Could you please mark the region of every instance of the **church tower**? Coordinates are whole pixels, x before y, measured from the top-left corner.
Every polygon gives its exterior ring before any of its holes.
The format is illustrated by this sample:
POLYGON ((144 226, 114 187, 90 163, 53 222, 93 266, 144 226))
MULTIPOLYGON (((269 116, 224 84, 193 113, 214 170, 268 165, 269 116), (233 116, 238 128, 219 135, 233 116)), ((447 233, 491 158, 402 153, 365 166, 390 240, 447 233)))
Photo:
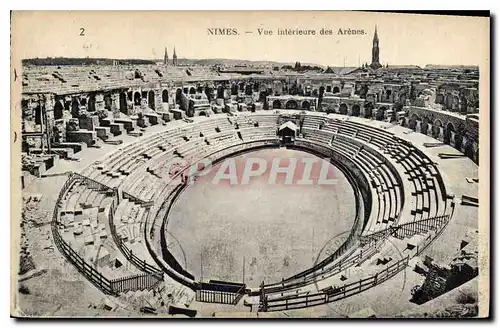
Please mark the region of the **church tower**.
POLYGON ((177 66, 177 58, 175 46, 174 45, 173 58, 173 66, 177 66))
POLYGON ((377 31, 377 26, 375 26, 375 30, 373 39, 372 52, 372 62, 369 66, 373 69, 377 69, 383 66, 380 64, 379 55, 379 41, 377 31))
POLYGON ((164 58, 164 65, 168 65, 168 58, 169 60, 168 56, 167 47, 165 47, 164 58))

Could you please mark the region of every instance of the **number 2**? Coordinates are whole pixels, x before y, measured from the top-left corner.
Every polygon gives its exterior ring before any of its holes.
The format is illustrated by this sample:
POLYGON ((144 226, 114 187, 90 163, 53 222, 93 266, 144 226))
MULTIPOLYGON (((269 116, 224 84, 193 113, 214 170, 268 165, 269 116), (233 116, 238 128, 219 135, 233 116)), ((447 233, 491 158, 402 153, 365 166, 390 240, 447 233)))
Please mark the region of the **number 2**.
POLYGON ((79 36, 84 36, 85 34, 84 35, 85 29, 84 28, 80 28, 80 32, 79 36))

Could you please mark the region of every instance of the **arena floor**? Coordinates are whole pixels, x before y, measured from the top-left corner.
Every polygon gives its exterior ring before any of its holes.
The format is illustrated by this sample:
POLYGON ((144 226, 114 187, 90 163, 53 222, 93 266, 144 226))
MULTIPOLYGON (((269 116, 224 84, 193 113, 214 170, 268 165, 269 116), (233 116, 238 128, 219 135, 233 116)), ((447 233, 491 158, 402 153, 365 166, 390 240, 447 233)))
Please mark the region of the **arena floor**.
POLYGON ((304 171, 304 158, 317 158, 309 153, 281 148, 258 150, 235 157, 238 184, 222 183, 214 184, 214 176, 222 163, 217 164, 206 175, 201 177, 183 193, 173 207, 169 216, 167 238, 168 247, 180 263, 198 279, 205 281, 214 279, 237 282, 244 282, 250 287, 258 287, 263 280, 267 283, 275 282, 311 267, 317 259, 322 248, 333 238, 350 230, 355 217, 355 198, 352 187, 341 171, 329 163, 327 178, 335 182, 329 186, 319 183, 321 167, 319 162, 313 165, 311 173, 313 183, 309 185, 297 185, 304 171), (280 166, 287 166, 291 158, 297 158, 297 163, 293 183, 286 186, 284 174, 279 174, 275 184, 269 185, 269 176, 272 160, 280 157, 280 166), (251 178, 248 185, 241 185, 242 169, 249 158, 265 159, 268 169, 260 176, 251 178))

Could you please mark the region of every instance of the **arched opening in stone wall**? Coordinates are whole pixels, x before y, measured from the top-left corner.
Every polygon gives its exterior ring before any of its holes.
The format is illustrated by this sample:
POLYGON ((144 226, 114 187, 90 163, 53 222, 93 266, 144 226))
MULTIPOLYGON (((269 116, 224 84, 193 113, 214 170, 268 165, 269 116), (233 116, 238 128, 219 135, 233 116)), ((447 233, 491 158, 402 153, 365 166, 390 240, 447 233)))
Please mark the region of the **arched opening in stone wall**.
POLYGON ((164 103, 168 103, 169 99, 168 92, 168 90, 163 90, 162 93, 162 102, 164 103))
POLYGON ((93 112, 96 110, 95 103, 96 103, 95 94, 91 94, 89 95, 88 106, 88 111, 93 112))
POLYGON ((300 95, 302 95, 310 97, 312 94, 312 90, 310 85, 308 85, 303 88, 303 93, 301 93, 299 92, 300 95))
POLYGON ((104 96, 104 100, 105 108, 109 110, 112 110, 113 101, 111 95, 112 94, 107 94, 104 96))
POLYGON ((127 96, 125 92, 121 92, 119 98, 120 112, 124 114, 128 114, 127 105, 127 96))
POLYGON ((455 112, 460 110, 459 105, 459 97, 457 96, 453 96, 451 111, 455 112))
POLYGON ((148 93, 148 104, 149 108, 154 109, 155 109, 155 95, 153 90, 150 90, 148 93))
POLYGON ((306 100, 304 102, 303 100, 301 107, 303 108, 301 109, 308 110, 310 109, 310 102, 306 100))
POLYGON ((460 113, 465 114, 467 114, 468 102, 466 97, 461 97, 460 100, 460 113))
POLYGON ((220 84, 217 88, 217 98, 219 99, 223 99, 224 97, 224 87, 221 85, 220 84))
POLYGON ((465 127, 463 124, 460 124, 456 132, 455 137, 455 143, 454 147, 458 150, 461 151, 463 138, 465 127))
POLYGON ((296 101, 292 99, 293 100, 288 100, 285 104, 285 108, 288 109, 297 109, 298 107, 297 101, 296 101))
POLYGON ((372 118, 373 116, 373 107, 374 109, 373 103, 369 102, 368 102, 364 105, 365 113, 364 117, 367 118, 372 118))
POLYGON ((244 82, 240 82, 239 85, 239 91, 242 91, 243 92, 245 87, 245 83, 244 82))
POLYGON ((275 96, 279 96, 283 90, 283 86, 280 81, 274 81, 272 88, 273 88, 273 93, 275 96))
POLYGON ((421 119, 415 114, 413 114, 410 118, 408 124, 408 128, 413 129, 411 130, 416 131, 417 121, 421 119))
POLYGON ((399 102, 400 106, 404 106, 406 103, 406 94, 403 93, 399 95, 398 104, 399 102))
POLYGON ((192 95, 196 94, 196 90, 195 87, 190 87, 189 92, 190 95, 192 95))
POLYGON ((147 99, 148 93, 147 91, 142 91, 141 96, 142 99, 147 99))
MULTIPOLYGON (((79 103, 77 99, 73 99, 71 103, 71 112, 73 117, 76 118, 78 117, 79 107, 79 103)), ((106 96, 104 99, 106 100, 106 96)), ((106 106, 106 101, 105 104, 106 106)))
POLYGON ((207 115, 205 111, 200 111, 199 114, 199 116, 205 116, 206 118, 207 115))
POLYGON ((365 99, 368 92, 369 88, 367 84, 362 84, 360 88, 359 93, 360 98, 365 99))
POLYGON ((334 86, 336 87, 333 87, 333 93, 335 94, 340 92, 340 90, 338 86, 334 86))
POLYGON ((354 116, 359 117, 360 115, 360 106, 358 105, 353 105, 352 108, 352 116, 354 116))
POLYGON ((339 109, 339 113, 343 115, 347 115, 348 111, 348 107, 345 103, 341 103, 343 104, 340 104, 339 109))
POLYGON ((289 91, 290 87, 288 83, 284 82, 283 85, 283 91, 282 89, 283 94, 289 94, 289 91))
POLYGON ((443 136, 444 142, 444 143, 449 144, 451 139, 451 132, 455 132, 455 130, 454 126, 450 121, 446 126, 444 133, 444 138, 443 136))
POLYGON ((133 101, 133 93, 134 92, 130 91, 128 92, 127 93, 127 97, 128 101, 133 101))
POLYGON ((41 125, 42 123, 42 113, 41 106, 37 104, 37 105, 34 110, 35 117, 35 124, 37 125, 41 125))
POLYGON ((250 84, 246 84, 245 87, 245 95, 250 96, 251 96, 253 92, 252 85, 250 84))
POLYGON ((436 119, 433 124, 432 131, 432 137, 438 140, 440 132, 440 128, 443 126, 442 122, 438 119, 436 119))
POLYGON ((325 91, 325 87, 323 86, 322 85, 319 89, 319 94, 317 104, 317 110, 322 111, 322 107, 323 99, 325 91))
POLYGON ((63 106, 60 101, 56 101, 54 107, 54 118, 55 120, 62 119, 64 110, 63 106))
POLYGON ((134 105, 136 106, 140 106, 141 104, 141 94, 139 92, 135 92, 134 95, 134 105))
POLYGON ((376 112, 376 116, 375 118, 380 121, 384 120, 387 109, 387 108, 383 106, 379 108, 378 108, 376 112))
POLYGON ((272 104, 273 109, 281 109, 281 102, 278 100, 274 100, 272 104))
POLYGON ((453 100, 453 96, 451 94, 447 94, 445 98, 445 107, 446 109, 450 109, 452 108, 453 100))
POLYGON ((204 92, 209 102, 211 102, 213 99, 213 92, 212 88, 207 85, 204 88, 204 92))
POLYGON ((197 84, 196 89, 196 93, 200 93, 199 94, 203 93, 203 88, 201 84, 197 84))
POLYGON ((260 91, 259 94, 259 99, 258 101, 262 103, 264 103, 266 100, 267 95, 267 91, 260 91))
POLYGON ((391 100, 392 90, 388 89, 389 90, 384 90, 386 91, 382 93, 382 97, 385 102, 390 102, 391 100))
POLYGON ((80 101, 80 106, 83 106, 88 107, 86 106, 87 104, 87 98, 81 98, 80 101))
POLYGON ((326 88, 326 92, 332 92, 332 86, 330 85, 329 84, 326 88))
POLYGON ((437 94, 436 96, 435 103, 439 104, 443 104, 444 102, 444 98, 443 94, 437 94))
POLYGON ((188 104, 188 108, 186 112, 187 116, 189 117, 193 117, 195 113, 194 106, 194 102, 193 100, 189 100, 188 104))
POLYGON ((182 102, 182 96, 183 92, 181 88, 178 88, 176 91, 175 102, 181 106, 182 102))
POLYGON ((232 84, 231 87, 231 95, 238 95, 238 88, 237 84, 232 84))
POLYGON ((421 127, 420 131, 419 132, 423 134, 427 134, 428 126, 428 124, 431 122, 429 118, 430 117, 424 116, 422 120, 421 127))

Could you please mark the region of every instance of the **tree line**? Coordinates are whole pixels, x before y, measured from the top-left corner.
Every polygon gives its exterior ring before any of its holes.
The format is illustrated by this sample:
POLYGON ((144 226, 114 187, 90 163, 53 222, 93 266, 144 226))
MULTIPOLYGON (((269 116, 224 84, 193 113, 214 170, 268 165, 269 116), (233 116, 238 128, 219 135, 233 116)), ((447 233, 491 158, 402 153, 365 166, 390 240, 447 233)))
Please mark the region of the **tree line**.
POLYGON ((46 58, 38 58, 22 59, 22 65, 46 66, 54 66, 83 65, 112 65, 115 63, 121 65, 129 65, 150 64, 154 64, 155 62, 150 60, 138 59, 121 59, 99 58, 78 58, 56 57, 48 57, 46 58))

